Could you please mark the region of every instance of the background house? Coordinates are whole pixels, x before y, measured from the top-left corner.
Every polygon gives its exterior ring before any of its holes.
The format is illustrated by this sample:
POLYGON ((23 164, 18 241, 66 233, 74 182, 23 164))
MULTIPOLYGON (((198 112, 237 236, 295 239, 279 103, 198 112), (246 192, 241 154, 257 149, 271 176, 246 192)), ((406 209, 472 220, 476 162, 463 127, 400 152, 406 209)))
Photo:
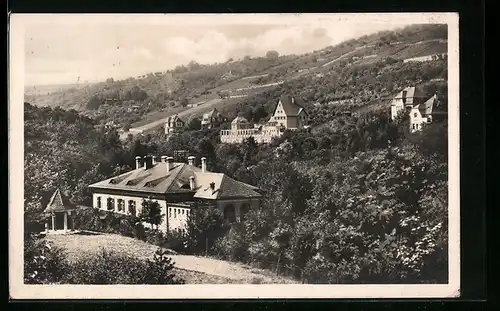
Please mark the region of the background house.
POLYGON ((433 109, 437 102, 437 94, 426 100, 425 101, 425 96, 422 91, 415 87, 407 87, 394 97, 391 103, 391 119, 395 120, 400 113, 406 112, 409 116, 409 128, 411 132, 421 130, 423 125, 432 122, 432 117, 433 109))
POLYGON ((165 123, 165 133, 167 134, 180 131, 181 130, 185 127, 185 122, 177 115, 173 115, 175 116, 168 117, 165 123))
POLYGON ((283 127, 287 129, 299 129, 304 127, 308 125, 308 115, 306 111, 302 106, 298 104, 294 97, 290 96, 281 96, 277 104, 272 117, 270 118, 269 123, 278 125, 283 127))
POLYGON ((202 128, 207 128, 209 129, 213 127, 218 126, 223 123, 227 121, 227 117, 224 116, 215 108, 210 111, 210 112, 203 114, 202 121, 201 119, 201 124, 202 128))
POLYGON ((173 158, 162 156, 160 162, 156 162, 154 156, 136 157, 136 169, 125 173, 93 184, 89 186, 93 194, 93 207, 122 214, 140 214, 143 200, 148 199, 154 200, 160 205, 163 218, 159 229, 165 232, 172 231, 184 231, 187 223, 188 216, 200 206, 207 206, 220 209, 227 222, 241 221, 245 213, 251 208, 259 208, 261 195, 255 187, 236 180, 222 173, 209 172, 206 168, 206 158, 201 159, 201 168, 195 165, 195 157, 188 157, 188 163, 173 162, 173 158))
POLYGON ((232 121, 230 130, 222 130, 220 133, 221 142, 226 143, 240 143, 249 137, 253 137, 257 143, 270 143, 274 137, 279 137, 285 129, 290 129, 292 130, 304 128, 308 126, 309 117, 304 107, 298 104, 294 98, 290 96, 282 96, 279 100, 272 116, 264 125, 256 125, 250 124, 244 117, 237 117, 232 121))

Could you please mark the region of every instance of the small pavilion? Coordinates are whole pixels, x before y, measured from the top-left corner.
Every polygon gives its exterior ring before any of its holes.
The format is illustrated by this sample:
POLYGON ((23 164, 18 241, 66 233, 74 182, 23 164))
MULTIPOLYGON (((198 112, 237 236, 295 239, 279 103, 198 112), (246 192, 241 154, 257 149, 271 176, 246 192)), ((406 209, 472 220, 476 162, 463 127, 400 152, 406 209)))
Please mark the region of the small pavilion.
POLYGON ((59 189, 57 189, 52 196, 46 208, 43 213, 45 217, 45 233, 66 233, 74 231, 74 221, 75 211, 77 207, 69 202, 63 195, 59 189))

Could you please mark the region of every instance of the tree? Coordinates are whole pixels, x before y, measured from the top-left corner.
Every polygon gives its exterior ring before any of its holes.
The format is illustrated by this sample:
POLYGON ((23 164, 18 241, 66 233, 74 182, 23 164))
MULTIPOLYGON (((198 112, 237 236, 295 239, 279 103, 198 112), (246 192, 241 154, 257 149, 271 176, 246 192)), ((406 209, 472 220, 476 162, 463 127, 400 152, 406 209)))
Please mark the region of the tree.
POLYGON ((34 235, 25 235, 24 256, 24 281, 28 284, 52 284, 60 282, 61 278, 68 272, 68 266, 65 253, 59 248, 44 239, 34 235))
POLYGON ((183 98, 182 96, 180 100, 180 104, 182 107, 186 107, 189 103, 189 99, 188 101, 187 97, 183 96, 183 98))
POLYGON ((275 59, 279 58, 279 53, 276 51, 269 51, 266 53, 266 57, 270 59, 275 59))
POLYGON ((212 250, 212 247, 217 239, 225 234, 227 229, 224 225, 224 221, 223 216, 220 210, 214 207, 210 206, 205 207, 199 206, 188 216, 187 225, 187 247, 190 252, 197 254, 201 254, 212 250))
POLYGON ((143 199, 142 204, 142 209, 140 213, 139 218, 140 220, 150 224, 158 229, 158 227, 162 222, 162 217, 164 216, 161 212, 161 207, 157 201, 154 201, 150 199, 143 199))
POLYGON ((212 142, 209 138, 205 137, 198 142, 198 143, 196 147, 197 152, 199 153, 201 157, 206 157, 207 159, 207 167, 210 171, 210 169, 214 169, 216 165, 216 154, 214 146, 212 142))
POLYGON ((92 110, 97 110, 101 105, 103 102, 103 100, 97 95, 92 95, 87 102, 86 107, 87 109, 92 110))
POLYGON ((200 130, 201 128, 201 120, 198 118, 195 117, 191 119, 190 120, 188 124, 188 129, 193 131, 196 130, 200 130))

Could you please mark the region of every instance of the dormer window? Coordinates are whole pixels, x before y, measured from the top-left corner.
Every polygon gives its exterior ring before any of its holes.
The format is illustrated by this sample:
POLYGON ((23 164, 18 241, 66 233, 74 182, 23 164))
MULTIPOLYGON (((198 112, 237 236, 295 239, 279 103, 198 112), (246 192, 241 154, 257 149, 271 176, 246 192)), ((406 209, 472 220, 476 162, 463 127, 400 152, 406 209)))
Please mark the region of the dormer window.
POLYGON ((213 182, 210 183, 210 188, 211 190, 215 190, 215 183, 213 182))

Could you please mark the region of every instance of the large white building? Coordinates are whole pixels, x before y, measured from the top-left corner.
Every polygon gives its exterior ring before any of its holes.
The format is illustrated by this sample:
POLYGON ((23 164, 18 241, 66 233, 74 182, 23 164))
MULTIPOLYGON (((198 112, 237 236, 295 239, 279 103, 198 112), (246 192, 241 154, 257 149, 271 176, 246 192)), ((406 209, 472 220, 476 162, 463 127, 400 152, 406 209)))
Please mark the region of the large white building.
POLYGON ((422 129, 425 124, 432 122, 432 114, 434 106, 437 100, 437 94, 426 100, 424 95, 417 87, 407 87, 394 97, 391 103, 391 119, 394 120, 401 113, 407 112, 409 116, 409 123, 410 131, 414 132, 422 129))
POLYGON ((140 215, 143 200, 148 199, 154 200, 160 205, 163 218, 159 229, 165 232, 176 231, 185 232, 188 216, 202 206, 220 209, 227 222, 239 222, 250 209, 259 207, 261 196, 257 188, 234 179, 222 173, 209 172, 206 168, 206 158, 201 159, 201 167, 195 166, 195 157, 188 157, 188 163, 173 162, 173 158, 164 156, 157 163, 154 156, 147 156, 143 158, 136 156, 136 169, 131 171, 93 184, 89 186, 93 196, 93 207, 105 211, 110 211, 124 215, 129 214, 140 215))
POLYGON ((221 143, 240 143, 249 137, 253 137, 257 143, 269 143, 275 137, 282 135, 285 129, 299 129, 307 127, 309 118, 305 109, 291 96, 281 96, 269 121, 262 125, 256 125, 249 123, 244 117, 237 117, 232 121, 230 130, 222 130, 220 133, 221 143))

